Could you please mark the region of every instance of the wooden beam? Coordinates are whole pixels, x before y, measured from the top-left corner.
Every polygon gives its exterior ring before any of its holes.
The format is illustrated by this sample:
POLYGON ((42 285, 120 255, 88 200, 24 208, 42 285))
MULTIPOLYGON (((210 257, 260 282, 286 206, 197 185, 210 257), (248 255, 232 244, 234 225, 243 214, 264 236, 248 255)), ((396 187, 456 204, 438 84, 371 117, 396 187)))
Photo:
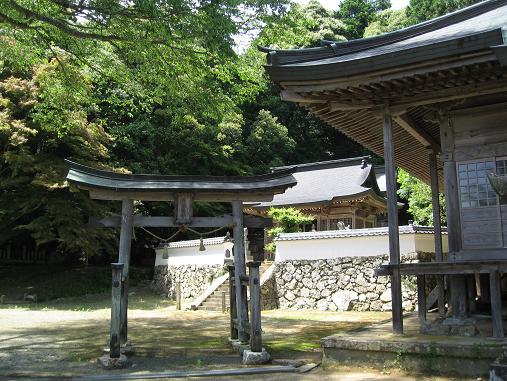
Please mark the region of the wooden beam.
MULTIPOLYGON (((386 181, 387 200, 388 214, 389 246, 389 263, 393 265, 400 265, 400 260, 399 233, 398 220, 396 171, 394 159, 394 152, 393 131, 391 115, 386 104, 382 112, 383 120, 384 154, 386 181)), ((401 279, 399 270, 393 269, 391 276, 392 309, 393 331, 399 334, 403 334, 402 298, 401 287, 401 279)))
MULTIPOLYGON (((133 219, 133 226, 152 227, 179 227, 181 224, 176 223, 172 217, 158 216, 151 216, 135 215, 133 219)), ((222 215, 224 216, 212 217, 193 217, 192 222, 186 225, 193 228, 199 227, 208 228, 226 226, 233 226, 234 222, 232 215, 222 215)), ((92 217, 88 220, 90 225, 96 227, 120 227, 120 216, 108 216, 106 217, 92 217)), ((273 223, 272 218, 268 218, 246 215, 248 216, 244 216, 244 226, 250 228, 260 228, 271 227, 273 223)))
POLYGON ((441 151, 440 145, 425 131, 417 126, 410 118, 407 114, 401 114, 394 117, 395 122, 403 129, 422 144, 424 146, 432 149, 436 153, 441 151))
POLYGON ((287 101, 301 103, 318 103, 322 104, 327 102, 328 101, 324 99, 320 99, 308 96, 304 96, 296 92, 295 92, 288 90, 283 90, 280 92, 280 96, 282 100, 287 101))
POLYGON ((122 201, 122 210, 119 249, 119 258, 118 262, 123 264, 122 277, 122 287, 121 291, 122 295, 121 313, 120 344, 123 346, 127 344, 128 309, 128 297, 129 275, 129 268, 131 249, 131 241, 133 229, 133 200, 126 199, 122 201))
POLYGON ((372 102, 364 103, 357 102, 353 102, 347 103, 349 102, 330 101, 329 103, 329 107, 330 111, 334 112, 336 111, 355 110, 359 110, 371 108, 376 107, 376 106, 377 105, 372 102))
POLYGON ((393 269, 399 269, 400 275, 457 275, 481 273, 482 274, 488 274, 492 271, 496 270, 500 272, 507 272, 507 261, 471 261, 467 262, 435 262, 413 263, 405 263, 397 265, 383 265, 376 269, 375 272, 376 276, 391 276, 393 269))
POLYGON ((420 96, 406 97, 397 101, 393 101, 391 107, 393 112, 397 113, 399 111, 406 110, 407 108, 445 102, 479 96, 484 95, 488 95, 505 92, 507 91, 507 80, 497 80, 487 84, 474 84, 465 86, 461 86, 434 91, 420 96))
MULTIPOLYGON (((108 190, 90 189, 85 186, 77 186, 81 189, 88 190, 89 192, 90 198, 101 200, 121 200, 126 198, 135 200, 150 201, 174 201, 176 196, 172 193, 164 192, 150 192, 128 191, 115 192, 108 190)), ((193 198, 194 202, 230 202, 234 201, 251 202, 268 202, 273 200, 273 195, 274 194, 282 193, 284 191, 275 191, 269 190, 265 192, 274 192, 272 194, 268 194, 259 192, 242 192, 218 193, 210 192, 196 193, 193 198)))

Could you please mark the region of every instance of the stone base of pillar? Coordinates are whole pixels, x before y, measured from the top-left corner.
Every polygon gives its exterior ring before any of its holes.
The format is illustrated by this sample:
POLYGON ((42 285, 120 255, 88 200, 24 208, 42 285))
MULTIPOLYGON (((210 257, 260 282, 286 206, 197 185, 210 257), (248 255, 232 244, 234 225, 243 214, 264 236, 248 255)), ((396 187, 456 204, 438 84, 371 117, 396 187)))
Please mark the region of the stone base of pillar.
POLYGON ((240 356, 242 356, 245 350, 249 350, 251 348, 250 347, 249 343, 243 343, 236 339, 230 339, 229 337, 229 342, 233 350, 239 353, 240 356))
MULTIPOLYGON (((421 323, 420 327, 420 331, 422 334, 433 335, 437 335, 464 336, 468 337, 477 336, 483 333, 484 336, 492 336, 487 327, 482 327, 488 322, 479 322, 473 318, 460 319, 452 317, 441 319, 443 318, 432 320, 427 320, 421 323)), ((490 326, 489 330, 491 330, 490 326)))
MULTIPOLYGON (((127 356, 131 356, 135 354, 135 352, 134 348, 132 344, 128 342, 128 343, 122 346, 120 346, 120 353, 125 355, 127 356)), ((103 353, 109 355, 110 351, 110 348, 106 347, 103 348, 103 353)))
POLYGON ((269 354, 263 347, 262 352, 255 352, 248 350, 244 350, 243 352, 242 363, 245 365, 261 365, 270 362, 271 358, 270 354, 269 354))
POLYGON ((108 370, 117 369, 121 369, 125 368, 129 366, 129 361, 126 355, 122 354, 121 354, 119 358, 112 358, 107 354, 105 354, 97 359, 97 363, 104 369, 108 370))

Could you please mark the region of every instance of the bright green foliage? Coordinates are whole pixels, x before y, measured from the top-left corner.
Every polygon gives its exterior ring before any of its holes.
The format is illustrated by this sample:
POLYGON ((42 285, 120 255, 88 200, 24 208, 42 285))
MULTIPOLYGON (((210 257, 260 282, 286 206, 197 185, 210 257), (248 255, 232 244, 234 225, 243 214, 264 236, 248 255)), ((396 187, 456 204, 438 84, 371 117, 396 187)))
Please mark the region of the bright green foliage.
POLYGON ((368 25, 364 32, 364 37, 371 37, 382 34, 398 30, 408 26, 408 19, 406 13, 406 9, 396 10, 388 9, 377 14, 375 21, 374 21, 368 25))
POLYGON ((277 122, 277 118, 272 116, 270 112, 266 110, 260 110, 257 117, 254 122, 249 136, 246 141, 246 155, 255 166, 256 171, 260 173, 267 173, 271 167, 283 165, 285 162, 284 158, 294 149, 295 143, 293 139, 288 136, 288 131, 286 127, 277 122))
POLYGON ((31 78, 23 79, 10 76, 0 80, 0 171, 2 178, 0 182, 0 244, 10 239, 23 239, 28 236, 34 239, 38 245, 50 244, 58 250, 77 253, 95 254, 112 243, 110 231, 89 228, 87 221, 89 216, 104 213, 108 204, 100 204, 89 199, 86 193, 78 191, 70 191, 64 179, 67 169, 62 158, 71 157, 84 163, 93 163, 106 158, 109 138, 100 125, 89 121, 87 109, 92 108, 88 78, 80 71, 72 70, 62 71, 55 59, 49 63, 36 65, 31 78))
POLYGON ((343 35, 346 31, 346 27, 344 23, 321 5, 318 1, 312 0, 305 6, 301 6, 297 4, 293 4, 290 9, 282 18, 270 20, 262 29, 252 45, 252 49, 258 46, 272 47, 278 49, 300 48, 304 47, 319 46, 323 39, 340 41, 346 39, 343 35))
MULTIPOLYGON (((315 217, 303 214, 302 212, 294 208, 291 207, 287 208, 269 208, 268 215, 273 218, 275 226, 274 228, 269 229, 267 233, 270 238, 274 239, 281 233, 286 233, 299 232, 303 230, 303 226, 310 224, 314 221, 315 217)), ((274 242, 270 242, 266 247, 267 252, 275 252, 276 248, 274 242)))
POLYGON ((350 39, 355 39, 362 38, 364 31, 369 24, 375 20, 378 12, 388 9, 391 5, 390 0, 344 0, 340 2, 338 13, 339 18, 344 22, 347 28, 347 37, 350 39))
MULTIPOLYGON (((414 223, 421 225, 433 225, 432 204, 432 196, 431 187, 414 177, 410 175, 404 170, 400 169, 398 172, 398 180, 399 186, 398 195, 403 199, 407 200, 409 207, 408 212, 414 217, 414 223)), ((445 210, 445 199, 443 194, 439 194, 441 222, 446 223, 445 210)))
POLYGON ((407 16, 409 19, 410 24, 415 24, 440 16, 465 7, 483 1, 481 0, 411 0, 407 9, 407 16))

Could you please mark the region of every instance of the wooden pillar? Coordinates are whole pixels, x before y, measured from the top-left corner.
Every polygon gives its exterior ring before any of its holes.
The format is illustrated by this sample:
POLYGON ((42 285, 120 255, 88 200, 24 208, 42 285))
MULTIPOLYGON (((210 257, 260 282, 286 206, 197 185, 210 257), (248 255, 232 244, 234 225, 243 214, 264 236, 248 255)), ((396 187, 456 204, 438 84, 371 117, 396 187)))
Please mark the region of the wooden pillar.
POLYGON ((241 285, 241 277, 246 276, 245 265, 245 254, 243 220, 243 203, 240 201, 232 201, 232 208, 234 224, 234 254, 235 276, 235 291, 237 315, 238 340, 243 343, 247 343, 249 338, 244 323, 248 321, 246 290, 246 288, 241 285))
MULTIPOLYGON (((449 257, 449 261, 455 261, 454 255, 460 251, 461 245, 459 206, 459 201, 457 187, 457 182, 456 163, 453 161, 444 162, 444 174, 446 190, 446 206, 448 225, 449 257)), ((467 315, 467 304, 466 283, 464 275, 449 275, 450 297, 450 304, 452 316, 458 319, 464 319, 467 315)))
POLYGON ((120 263, 111 263, 112 271, 112 296, 111 315, 110 338, 110 358, 120 358, 120 341, 121 319, 121 306, 122 300, 121 296, 122 282, 122 272, 124 268, 124 264, 120 263))
MULTIPOLYGON (((429 154, 429 163, 431 179, 432 201, 433 220, 435 248, 435 258, 437 262, 442 262, 443 260, 442 238, 440 209, 439 194, 439 186, 437 166, 437 156, 435 152, 431 150, 429 154)), ((445 314, 445 301, 444 278, 442 275, 436 275, 438 298, 438 310, 439 316, 443 317, 445 314)))
MULTIPOLYGON (((384 155, 386 178, 387 204, 389 237, 389 263, 392 265, 400 265, 399 235, 398 220, 396 171, 394 159, 394 152, 393 131, 391 114, 386 104, 383 110, 383 126, 384 148, 384 155)), ((392 270, 391 281, 393 333, 403 334, 402 300, 401 285, 401 278, 398 266, 394 266, 392 270)))
POLYGON ((262 342, 261 319, 261 297, 260 276, 259 267, 261 262, 258 261, 248 263, 249 271, 250 302, 250 343, 251 351, 256 352, 262 352, 262 342))
POLYGON ((127 344, 128 309, 128 296, 129 274, 129 268, 131 248, 131 243, 133 224, 133 200, 127 199, 122 200, 122 207, 121 224, 119 248, 119 263, 123 263, 122 280, 122 290, 121 317, 120 340, 120 344, 123 346, 127 344))
POLYGON ((228 265, 229 275, 229 297, 230 307, 229 311, 230 315, 230 340, 238 340, 238 330, 234 322, 237 318, 236 300, 235 285, 235 276, 234 265, 228 265))
POLYGON ((502 306, 501 293, 500 276, 498 270, 490 271, 490 283, 491 305, 491 311, 493 331, 493 336, 496 338, 503 338, 504 336, 502 316, 502 306))
MULTIPOLYGON (((456 255, 461 249, 460 205, 459 202, 457 178, 456 163, 454 160, 454 152, 455 148, 454 139, 454 132, 450 117, 448 116, 442 119, 440 127, 441 137, 442 153, 441 158, 444 163, 444 179, 446 206, 449 253, 448 261, 456 261, 456 255)), ((448 277, 450 292, 450 299, 449 303, 452 316, 457 319, 462 319, 466 318, 467 312, 467 301, 465 277, 462 275, 452 275, 448 277)))

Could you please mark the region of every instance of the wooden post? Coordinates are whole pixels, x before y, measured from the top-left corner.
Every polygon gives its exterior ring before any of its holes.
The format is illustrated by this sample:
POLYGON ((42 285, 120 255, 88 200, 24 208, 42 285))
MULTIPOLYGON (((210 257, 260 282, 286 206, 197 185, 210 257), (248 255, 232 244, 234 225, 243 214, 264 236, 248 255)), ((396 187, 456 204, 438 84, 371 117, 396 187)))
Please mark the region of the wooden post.
POLYGON ((120 341, 121 319, 121 306, 122 300, 121 296, 122 282, 122 272, 125 265, 121 263, 111 263, 112 271, 112 295, 111 316, 110 339, 110 358, 120 358, 120 341))
POLYGON ((244 326, 244 322, 248 321, 246 287, 242 287, 240 278, 245 275, 245 252, 244 241, 243 218, 243 203, 240 201, 232 201, 232 208, 234 223, 234 254, 235 276, 235 286, 238 329, 238 338, 240 342, 244 343, 248 342, 248 335, 244 326))
POLYGON ((122 200, 122 207, 121 224, 119 248, 119 263, 123 263, 122 277, 123 275, 122 286, 121 321, 120 338, 120 344, 123 346, 127 344, 128 309, 128 296, 129 274, 129 269, 133 223, 133 200, 127 199, 122 200))
MULTIPOLYGON (((433 218, 435 249, 435 258, 437 262, 443 262, 442 236, 440 217, 439 186, 437 166, 437 157, 435 152, 432 149, 429 154, 429 163, 431 179, 432 200, 433 218)), ((444 277, 440 275, 436 275, 438 298, 438 312, 440 317, 445 316, 445 302, 444 277)))
POLYGON ((261 319, 261 297, 260 276, 259 267, 261 262, 258 261, 248 263, 249 271, 250 302, 250 343, 251 351, 256 352, 262 352, 262 342, 261 319))
MULTIPOLYGON (((388 215, 389 243, 389 256, 391 265, 400 265, 399 235, 398 220, 396 170, 394 158, 394 149, 392 119, 387 104, 383 109, 383 126, 384 148, 384 155, 386 178, 386 183, 388 215)), ((402 298, 401 287, 401 278, 399 269, 395 266, 390 277, 391 281, 392 306, 393 333, 403 334, 402 298)))
MULTIPOLYGON (((455 144, 454 141, 454 131, 452 126, 450 117, 448 116, 442 119, 440 126, 442 152, 441 158, 444 163, 444 180, 446 204, 447 225, 449 252, 448 261, 455 261, 455 256, 461 249, 460 205, 459 203, 458 190, 456 164, 454 157, 455 144)), ((453 319, 464 319, 467 314, 467 301, 465 277, 461 275, 451 275, 447 277, 450 290, 450 298, 449 303, 453 319)))
POLYGON ((234 340, 238 339, 238 331, 234 324, 234 320, 237 319, 236 299, 235 284, 235 277, 234 272, 235 265, 228 265, 229 275, 229 297, 230 307, 229 311, 230 315, 230 340, 234 340))
POLYGON ((177 281, 175 285, 176 307, 177 310, 181 310, 182 309, 181 302, 181 282, 177 281))
POLYGON ((425 275, 417 275, 417 287, 418 309, 418 313, 419 321, 422 322, 426 321, 426 314, 427 310, 426 299, 426 294, 425 290, 426 288, 425 275))
POLYGON ((473 274, 467 274, 466 276, 465 274, 466 283, 466 287, 468 303, 468 310, 471 314, 472 313, 476 312, 476 302, 477 292, 475 283, 475 275, 473 274))
POLYGON ((491 305, 491 311, 493 331, 493 336, 496 338, 503 338, 504 334, 502 316, 502 310, 501 289, 499 271, 495 270, 490 272, 490 283, 491 305))

